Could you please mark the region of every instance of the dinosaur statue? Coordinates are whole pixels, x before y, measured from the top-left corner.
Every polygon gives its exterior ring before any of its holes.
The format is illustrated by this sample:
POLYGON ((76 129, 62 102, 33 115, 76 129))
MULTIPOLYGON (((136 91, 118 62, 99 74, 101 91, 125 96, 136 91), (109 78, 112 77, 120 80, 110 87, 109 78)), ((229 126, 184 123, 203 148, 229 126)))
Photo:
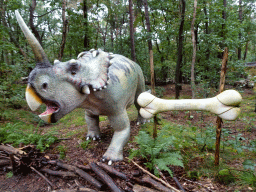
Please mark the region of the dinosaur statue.
POLYGON ((139 112, 138 117, 138 123, 145 123, 147 118, 150 118, 157 113, 169 110, 205 110, 214 113, 227 120, 234 120, 240 112, 238 106, 242 99, 241 95, 237 92, 233 90, 229 90, 222 93, 213 98, 208 99, 166 100, 160 99, 145 91, 144 78, 141 68, 137 64, 125 57, 117 54, 107 53, 101 50, 92 50, 83 52, 79 54, 77 59, 72 59, 66 62, 54 61, 54 65, 51 65, 43 49, 37 40, 25 24, 18 11, 15 12, 18 22, 34 53, 36 61, 36 66, 29 75, 26 91, 26 99, 28 104, 32 111, 37 110, 40 105, 44 103, 47 107, 45 112, 40 115, 40 118, 49 123, 54 123, 73 110, 79 107, 85 109, 85 118, 88 128, 87 139, 91 139, 95 140, 100 138, 99 115, 104 115, 108 116, 110 123, 114 130, 114 134, 110 144, 102 159, 103 161, 107 160, 109 165, 114 161, 118 161, 123 159, 123 148, 130 136, 130 122, 125 109, 134 103, 139 112))
MULTIPOLYGON (((17 10, 15 11, 16 17, 19 24, 34 53, 36 61, 36 66, 29 75, 28 80, 28 84, 26 90, 26 100, 32 111, 37 110, 40 105, 44 103, 47 107, 45 112, 40 115, 40 118, 49 123, 54 123, 76 108, 85 108, 85 118, 88 128, 87 139, 91 139, 95 140, 100 138, 99 115, 107 115, 110 123, 114 130, 114 134, 110 145, 103 156, 103 160, 108 160, 110 165, 114 161, 123 160, 123 148, 129 139, 130 133, 130 122, 126 110, 133 102, 139 111, 140 107, 137 103, 137 98, 139 94, 145 91, 144 77, 141 68, 136 63, 121 55, 109 53, 99 50, 92 50, 80 53, 77 59, 72 59, 66 62, 54 61, 54 65, 51 65, 43 49, 37 40, 28 28, 17 10)), ((144 123, 145 119, 138 114, 138 122, 144 123)))

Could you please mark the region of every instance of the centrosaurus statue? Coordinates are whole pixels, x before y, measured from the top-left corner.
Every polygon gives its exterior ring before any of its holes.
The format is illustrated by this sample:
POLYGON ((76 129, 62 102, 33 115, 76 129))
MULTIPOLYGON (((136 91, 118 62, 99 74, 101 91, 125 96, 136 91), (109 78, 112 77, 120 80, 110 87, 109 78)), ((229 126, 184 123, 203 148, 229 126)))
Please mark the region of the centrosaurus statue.
POLYGON ((150 118, 155 114, 162 111, 171 110, 204 110, 212 112, 227 120, 233 120, 239 115, 239 108, 235 107, 241 102, 241 97, 239 93, 233 90, 224 92, 212 99, 192 100, 164 100, 157 98, 149 93, 145 92, 144 77, 141 68, 137 64, 125 57, 117 54, 107 53, 100 50, 92 50, 80 53, 77 59, 72 59, 66 62, 54 61, 54 65, 51 65, 43 49, 37 40, 31 32, 21 17, 18 11, 15 11, 17 20, 33 51, 36 61, 36 66, 29 75, 26 91, 26 100, 32 111, 37 110, 41 104, 45 103, 47 107, 45 112, 39 115, 40 118, 49 123, 54 123, 76 108, 85 108, 85 118, 88 128, 87 139, 100 140, 99 115, 103 115, 108 116, 110 123, 114 130, 114 134, 110 144, 102 159, 110 164, 114 161, 118 161, 123 159, 123 151, 124 145, 128 142, 130 135, 130 122, 126 110, 133 102, 142 115, 138 114, 138 123, 145 123, 145 118, 150 118))

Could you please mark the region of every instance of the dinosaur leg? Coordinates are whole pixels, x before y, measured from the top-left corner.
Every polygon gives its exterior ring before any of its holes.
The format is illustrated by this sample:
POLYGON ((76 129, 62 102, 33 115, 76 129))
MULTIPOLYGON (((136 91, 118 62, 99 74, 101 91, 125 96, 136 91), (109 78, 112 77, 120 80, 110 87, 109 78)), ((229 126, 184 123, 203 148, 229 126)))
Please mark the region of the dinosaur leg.
POLYGON ((91 138, 94 140, 99 139, 100 139, 100 135, 99 120, 99 116, 95 115, 92 115, 86 112, 85 115, 85 119, 87 124, 88 130, 87 136, 86 138, 87 140, 91 138))
POLYGON ((113 162, 111 161, 116 161, 123 160, 123 149, 124 145, 128 142, 130 135, 130 123, 126 110, 124 110, 124 111, 117 114, 118 115, 109 116, 110 123, 114 130, 114 134, 112 138, 111 143, 107 150, 103 156, 103 161, 108 160, 110 165, 113 162))

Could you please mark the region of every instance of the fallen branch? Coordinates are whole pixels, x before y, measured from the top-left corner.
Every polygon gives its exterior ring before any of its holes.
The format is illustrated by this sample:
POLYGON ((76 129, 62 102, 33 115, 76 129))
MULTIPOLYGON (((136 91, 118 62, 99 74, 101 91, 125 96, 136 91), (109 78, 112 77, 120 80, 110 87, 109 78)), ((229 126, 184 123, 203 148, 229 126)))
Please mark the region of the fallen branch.
POLYGON ((142 170, 142 171, 150 176, 155 179, 159 181, 168 187, 176 192, 180 192, 180 190, 178 190, 170 185, 170 184, 159 178, 149 172, 140 166, 135 162, 133 160, 126 158, 129 160, 135 165, 142 170))
POLYGON ((173 177, 173 179, 180 189, 181 191, 185 192, 184 188, 182 186, 176 177, 173 177))
POLYGON ((92 163, 94 162, 90 163, 90 166, 95 173, 106 183, 113 192, 122 192, 122 191, 115 183, 109 175, 107 175, 105 171, 104 171, 94 163, 92 163))
POLYGON ((112 167, 103 163, 99 162, 96 164, 110 173, 116 176, 117 176, 122 179, 127 180, 128 180, 128 178, 125 174, 118 171, 112 167))
POLYGON ((77 177, 77 175, 72 172, 58 171, 54 171, 50 169, 46 168, 42 168, 40 171, 47 173, 51 175, 65 177, 77 177))
POLYGON ((76 173, 82 177, 96 187, 96 188, 101 189, 103 185, 97 180, 91 176, 87 173, 80 169, 75 166, 66 164, 59 161, 50 161, 47 163, 53 164, 68 170, 72 171, 76 173))
POLYGON ((35 167, 30 166, 31 170, 33 170, 35 172, 45 180, 53 189, 56 189, 56 186, 51 182, 42 174, 34 168, 35 167))
POLYGON ((149 176, 146 176, 142 178, 142 181, 149 184, 158 190, 162 191, 163 192, 170 192, 174 191, 166 187, 160 183, 156 181, 149 176))
POLYGON ((133 191, 136 192, 159 192, 157 190, 151 189, 147 187, 136 184, 135 186, 134 184, 133 191))
POLYGON ((26 152, 23 151, 10 146, 0 145, 0 150, 3 151, 7 152, 8 153, 12 153, 18 155, 26 155, 26 152))
POLYGON ((74 165, 77 167, 81 169, 89 171, 87 170, 91 170, 91 167, 88 165, 74 165))
POLYGON ((6 160, 8 159, 4 160, 0 160, 0 167, 3 166, 10 165, 11 164, 10 160, 6 160))

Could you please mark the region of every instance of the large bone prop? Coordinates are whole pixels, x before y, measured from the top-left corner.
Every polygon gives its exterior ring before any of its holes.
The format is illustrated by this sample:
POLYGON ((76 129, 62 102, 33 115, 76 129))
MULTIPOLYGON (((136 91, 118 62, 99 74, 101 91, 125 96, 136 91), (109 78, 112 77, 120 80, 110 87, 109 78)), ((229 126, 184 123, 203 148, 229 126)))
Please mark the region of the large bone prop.
POLYGON ((235 120, 240 113, 240 109, 238 107, 242 100, 241 95, 237 91, 233 90, 227 90, 212 98, 202 99, 192 99, 170 100, 162 99, 158 98, 151 94, 147 92, 141 93, 137 99, 138 103, 141 107, 140 112, 141 116, 145 118, 151 118, 156 114, 161 112, 177 110, 186 110, 207 111, 212 112, 220 117, 225 120, 235 120))

